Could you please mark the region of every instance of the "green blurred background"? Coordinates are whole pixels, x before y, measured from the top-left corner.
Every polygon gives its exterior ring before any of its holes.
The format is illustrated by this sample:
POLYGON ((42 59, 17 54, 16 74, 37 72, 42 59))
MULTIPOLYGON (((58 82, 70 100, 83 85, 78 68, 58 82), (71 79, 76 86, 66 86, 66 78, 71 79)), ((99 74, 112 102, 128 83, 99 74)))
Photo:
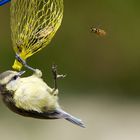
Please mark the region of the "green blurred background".
MULTIPOLYGON (((87 127, 86 129, 82 129, 71 124, 63 120, 45 121, 21 117, 11 112, 0 102, 0 139, 11 140, 49 140, 47 139, 56 140, 126 140, 140 140, 140 58, 140 41, 139 37, 140 31, 139 27, 140 23, 140 2, 137 0, 86 0, 65 0, 64 2, 65 8, 63 21, 61 27, 52 41, 46 48, 28 59, 28 64, 42 70, 45 81, 51 86, 53 86, 51 67, 53 63, 57 64, 59 72, 68 75, 65 79, 59 81, 60 99, 60 103, 65 110, 83 119, 87 127), (107 33, 107 35, 103 37, 99 37, 89 31, 91 26, 103 28, 107 33)), ((11 45, 10 26, 10 3, 0 8, 0 72, 11 69, 14 59, 14 53, 11 45)))

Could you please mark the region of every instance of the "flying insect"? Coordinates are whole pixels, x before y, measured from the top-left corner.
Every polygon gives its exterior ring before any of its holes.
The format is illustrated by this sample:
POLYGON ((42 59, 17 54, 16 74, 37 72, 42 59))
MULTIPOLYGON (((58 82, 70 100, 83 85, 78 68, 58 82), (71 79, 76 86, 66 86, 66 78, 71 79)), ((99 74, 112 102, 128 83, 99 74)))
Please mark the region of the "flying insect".
POLYGON ((106 31, 102 29, 94 27, 92 27, 91 26, 90 31, 101 37, 106 35, 106 31))

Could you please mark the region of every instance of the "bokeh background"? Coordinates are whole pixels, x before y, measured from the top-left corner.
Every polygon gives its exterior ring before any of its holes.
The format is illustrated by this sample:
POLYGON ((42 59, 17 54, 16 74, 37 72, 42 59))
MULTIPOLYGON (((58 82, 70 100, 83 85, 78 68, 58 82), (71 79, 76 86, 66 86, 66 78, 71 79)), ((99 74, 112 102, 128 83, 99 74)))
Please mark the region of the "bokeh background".
MULTIPOLYGON (((59 81, 60 99, 60 103, 65 110, 82 119, 86 125, 85 129, 80 128, 69 123, 64 120, 55 120, 51 121, 38 120, 30 118, 26 118, 17 115, 7 109, 1 101, 0 104, 0 139, 9 140, 68 140, 140 140, 140 38, 140 31, 139 27, 140 23, 140 2, 136 0, 64 0, 65 8, 63 22, 61 27, 52 41, 45 49, 28 59, 28 64, 42 70, 44 79, 52 88, 53 84, 51 69, 51 65, 54 63, 58 65, 59 72, 68 75, 65 79, 59 81), (91 26, 99 27, 103 29, 107 32, 107 35, 103 37, 99 37, 89 31, 91 26)), ((10 69, 14 60, 14 53, 11 45, 10 26, 10 3, 0 7, 0 72, 10 69)))

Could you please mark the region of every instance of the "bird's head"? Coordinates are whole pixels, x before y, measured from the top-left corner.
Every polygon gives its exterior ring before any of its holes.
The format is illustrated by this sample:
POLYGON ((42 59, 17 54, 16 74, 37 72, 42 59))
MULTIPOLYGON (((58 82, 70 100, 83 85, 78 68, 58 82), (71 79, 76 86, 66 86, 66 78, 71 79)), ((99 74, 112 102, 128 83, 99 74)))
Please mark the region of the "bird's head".
POLYGON ((20 71, 20 72, 9 70, 7 71, 6 71, 0 74, 0 85, 6 85, 10 82, 14 80, 18 80, 16 79, 20 78, 21 75, 25 73, 25 71, 20 71))

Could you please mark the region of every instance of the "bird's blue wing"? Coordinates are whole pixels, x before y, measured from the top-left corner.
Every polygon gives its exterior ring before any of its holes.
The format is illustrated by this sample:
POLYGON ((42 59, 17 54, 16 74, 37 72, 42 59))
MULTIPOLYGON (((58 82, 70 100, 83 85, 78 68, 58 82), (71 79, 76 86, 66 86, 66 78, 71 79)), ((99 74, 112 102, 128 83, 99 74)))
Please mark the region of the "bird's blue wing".
POLYGON ((12 0, 0 0, 0 6, 1 6, 11 1, 12 0))

